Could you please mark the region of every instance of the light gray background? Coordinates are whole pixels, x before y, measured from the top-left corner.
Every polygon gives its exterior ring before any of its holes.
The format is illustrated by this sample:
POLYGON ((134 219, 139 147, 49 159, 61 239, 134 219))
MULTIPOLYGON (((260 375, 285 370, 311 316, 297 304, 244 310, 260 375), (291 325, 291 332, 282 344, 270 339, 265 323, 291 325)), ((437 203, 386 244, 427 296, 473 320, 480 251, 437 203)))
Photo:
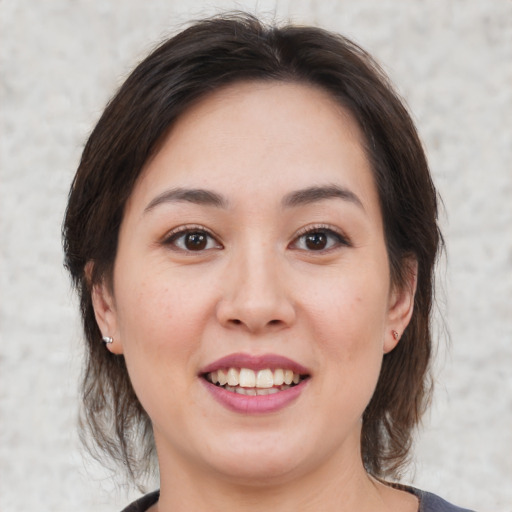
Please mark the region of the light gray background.
POLYGON ((50 0, 32 1, 0 0, 1 129, 0 234, 0 511, 117 511, 136 493, 119 488, 99 466, 84 460, 76 436, 77 384, 81 354, 76 302, 61 264, 60 228, 67 192, 85 140, 109 96, 133 66, 158 41, 188 19, 230 8, 243 8, 277 18, 317 24, 349 35, 379 58, 409 104, 421 132, 445 206, 442 218, 449 256, 441 266, 439 304, 452 339, 450 343, 440 327, 436 399, 417 446, 415 462, 404 481, 432 490, 459 504, 490 512, 512 511, 512 117, 512 2, 508 0, 310 0, 221 2, 154 0, 50 0))

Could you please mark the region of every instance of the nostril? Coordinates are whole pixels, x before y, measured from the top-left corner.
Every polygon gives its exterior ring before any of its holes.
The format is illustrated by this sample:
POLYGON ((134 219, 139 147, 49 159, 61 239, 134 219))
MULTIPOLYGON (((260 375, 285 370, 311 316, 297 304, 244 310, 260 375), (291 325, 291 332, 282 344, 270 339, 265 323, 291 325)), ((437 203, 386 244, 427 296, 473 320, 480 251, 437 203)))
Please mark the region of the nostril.
MULTIPOLYGON (((277 319, 273 319, 268 322, 268 325, 272 326, 275 325, 280 325, 281 323, 281 321, 277 319)), ((230 322, 235 325, 241 325, 243 322, 239 319, 231 319, 230 322)))

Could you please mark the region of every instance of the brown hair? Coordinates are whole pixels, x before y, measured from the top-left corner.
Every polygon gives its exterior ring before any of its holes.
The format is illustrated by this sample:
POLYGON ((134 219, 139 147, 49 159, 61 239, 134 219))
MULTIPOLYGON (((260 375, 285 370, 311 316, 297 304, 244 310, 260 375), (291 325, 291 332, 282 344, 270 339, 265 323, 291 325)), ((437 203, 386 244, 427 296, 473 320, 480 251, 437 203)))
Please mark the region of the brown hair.
POLYGON ((376 390, 363 416, 361 447, 366 470, 377 477, 396 477, 410 450, 412 434, 426 407, 430 391, 428 368, 431 351, 430 315, 433 297, 433 269, 441 239, 437 223, 437 199, 422 146, 411 118, 380 68, 364 50, 345 38, 317 28, 292 26, 278 27, 264 25, 252 16, 234 13, 199 21, 162 44, 137 66, 108 105, 87 142, 70 193, 63 229, 65 262, 80 296, 82 317, 87 345, 87 356, 83 381, 83 428, 91 431, 98 446, 116 460, 124 464, 133 478, 148 467, 154 444, 150 421, 133 391, 123 356, 112 355, 102 344, 91 301, 91 284, 111 279, 124 207, 144 166, 177 118, 198 99, 217 89, 239 81, 270 80, 310 84, 326 91, 354 116, 364 134, 367 154, 372 166, 381 205, 392 283, 404 287, 412 256, 418 263, 417 286, 413 316, 397 347, 385 356, 376 390), (87 262, 92 262, 92 275, 85 275, 87 262))

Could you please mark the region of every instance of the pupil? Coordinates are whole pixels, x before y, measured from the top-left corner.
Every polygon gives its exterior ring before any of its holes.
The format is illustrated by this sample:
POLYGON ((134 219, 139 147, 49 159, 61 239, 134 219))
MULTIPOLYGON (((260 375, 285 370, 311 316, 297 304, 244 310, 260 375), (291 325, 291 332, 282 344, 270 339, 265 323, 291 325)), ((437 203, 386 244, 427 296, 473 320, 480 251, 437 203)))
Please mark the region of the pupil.
POLYGON ((207 242, 207 237, 204 233, 198 232, 187 234, 185 242, 187 249, 192 250, 202 250, 206 248, 207 242))
POLYGON ((306 245, 309 249, 316 250, 320 250, 326 247, 327 241, 327 236, 323 233, 312 233, 307 235, 306 240, 306 245))

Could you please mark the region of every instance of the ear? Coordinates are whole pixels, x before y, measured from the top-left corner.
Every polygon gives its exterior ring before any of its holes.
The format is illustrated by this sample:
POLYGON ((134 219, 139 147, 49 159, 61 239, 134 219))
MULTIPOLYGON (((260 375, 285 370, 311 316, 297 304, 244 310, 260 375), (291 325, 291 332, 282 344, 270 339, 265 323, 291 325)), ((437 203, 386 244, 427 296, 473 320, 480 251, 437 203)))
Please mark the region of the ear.
POLYGON ((407 273, 405 283, 401 286, 393 285, 390 295, 388 314, 388 326, 387 331, 384 336, 384 343, 383 347, 384 353, 388 353, 394 349, 398 343, 410 320, 414 309, 414 301, 417 284, 417 272, 418 266, 416 258, 409 258, 405 263, 407 273))
MULTIPOLYGON (((107 349, 114 354, 123 354, 123 348, 119 335, 117 314, 113 294, 109 286, 103 281, 92 285, 91 292, 91 298, 97 324, 103 336, 111 337, 114 342, 106 344, 107 349)), ((86 274, 89 281, 92 274, 92 261, 86 264, 86 274)))

